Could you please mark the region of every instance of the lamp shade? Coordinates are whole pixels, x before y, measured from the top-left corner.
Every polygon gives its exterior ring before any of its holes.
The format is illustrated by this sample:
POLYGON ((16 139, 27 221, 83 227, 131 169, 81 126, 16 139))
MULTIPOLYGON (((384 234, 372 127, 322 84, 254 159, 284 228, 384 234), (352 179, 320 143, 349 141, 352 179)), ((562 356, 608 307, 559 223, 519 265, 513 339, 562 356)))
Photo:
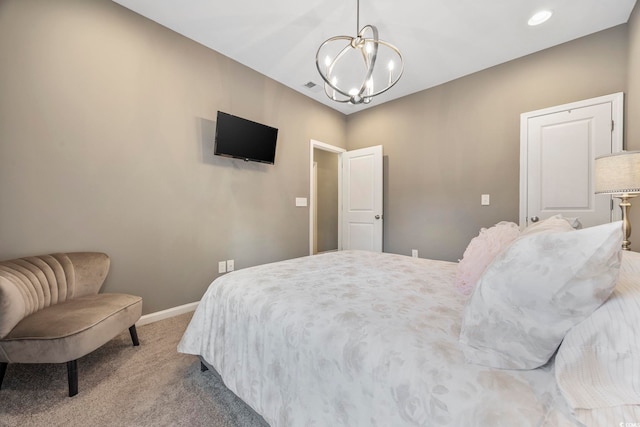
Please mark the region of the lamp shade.
POLYGON ((624 193, 640 193, 640 151, 623 151, 623 152, 597 157, 595 160, 595 193, 607 193, 611 194, 624 193))

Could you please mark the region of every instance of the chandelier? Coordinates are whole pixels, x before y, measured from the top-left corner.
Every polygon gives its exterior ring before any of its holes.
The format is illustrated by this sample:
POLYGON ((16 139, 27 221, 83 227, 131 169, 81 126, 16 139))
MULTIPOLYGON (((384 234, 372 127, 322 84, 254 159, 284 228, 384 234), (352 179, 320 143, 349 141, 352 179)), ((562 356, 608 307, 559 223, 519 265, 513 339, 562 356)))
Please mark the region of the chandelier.
POLYGON ((325 94, 334 101, 344 103, 359 104, 363 103, 368 104, 372 98, 385 92, 397 83, 402 75, 404 67, 402 56, 400 52, 394 45, 379 39, 377 28, 373 25, 365 25, 360 30, 359 17, 359 0, 357 2, 356 37, 338 36, 329 38, 320 45, 316 54, 316 66, 324 82, 325 94))

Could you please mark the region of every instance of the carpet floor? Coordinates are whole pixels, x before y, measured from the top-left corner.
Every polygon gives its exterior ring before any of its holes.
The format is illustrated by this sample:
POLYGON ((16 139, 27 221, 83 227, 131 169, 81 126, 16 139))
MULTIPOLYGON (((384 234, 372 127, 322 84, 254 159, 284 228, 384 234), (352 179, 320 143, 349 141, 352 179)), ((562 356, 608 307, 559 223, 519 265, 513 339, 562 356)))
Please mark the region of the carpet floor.
POLYGON ((133 347, 127 330, 101 348, 78 360, 79 394, 73 397, 68 397, 66 364, 9 364, 0 393, 0 426, 38 427, 43 426, 202 426, 225 427, 268 427, 264 419, 226 388, 218 375, 212 370, 201 372, 199 358, 178 353, 176 347, 192 315, 190 313, 146 325, 138 328, 140 347, 133 347))

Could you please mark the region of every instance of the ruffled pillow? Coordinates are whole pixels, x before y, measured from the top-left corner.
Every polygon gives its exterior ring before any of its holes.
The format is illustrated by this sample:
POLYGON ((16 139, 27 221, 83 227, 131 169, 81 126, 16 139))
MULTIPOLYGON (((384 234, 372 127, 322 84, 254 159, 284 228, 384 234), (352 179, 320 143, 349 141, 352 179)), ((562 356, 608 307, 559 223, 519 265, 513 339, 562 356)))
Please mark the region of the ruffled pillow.
POLYGON ((487 267, 491 262, 500 252, 511 244, 519 235, 519 229, 518 225, 512 222, 503 221, 488 229, 482 228, 478 236, 472 239, 464 252, 462 260, 460 260, 457 270, 455 284, 458 291, 465 295, 469 295, 472 291, 478 280, 487 267))

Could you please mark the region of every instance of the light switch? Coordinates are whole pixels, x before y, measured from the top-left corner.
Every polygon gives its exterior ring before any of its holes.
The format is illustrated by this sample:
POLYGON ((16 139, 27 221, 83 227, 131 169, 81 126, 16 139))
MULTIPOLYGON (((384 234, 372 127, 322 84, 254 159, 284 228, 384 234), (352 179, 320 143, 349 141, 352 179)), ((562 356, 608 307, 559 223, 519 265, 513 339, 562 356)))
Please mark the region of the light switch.
POLYGON ((307 198, 303 197, 296 197, 295 201, 296 205, 296 207, 306 207, 307 205, 307 198))
POLYGON ((489 206, 490 204, 490 195, 488 194, 482 194, 481 197, 481 205, 484 206, 489 206))

